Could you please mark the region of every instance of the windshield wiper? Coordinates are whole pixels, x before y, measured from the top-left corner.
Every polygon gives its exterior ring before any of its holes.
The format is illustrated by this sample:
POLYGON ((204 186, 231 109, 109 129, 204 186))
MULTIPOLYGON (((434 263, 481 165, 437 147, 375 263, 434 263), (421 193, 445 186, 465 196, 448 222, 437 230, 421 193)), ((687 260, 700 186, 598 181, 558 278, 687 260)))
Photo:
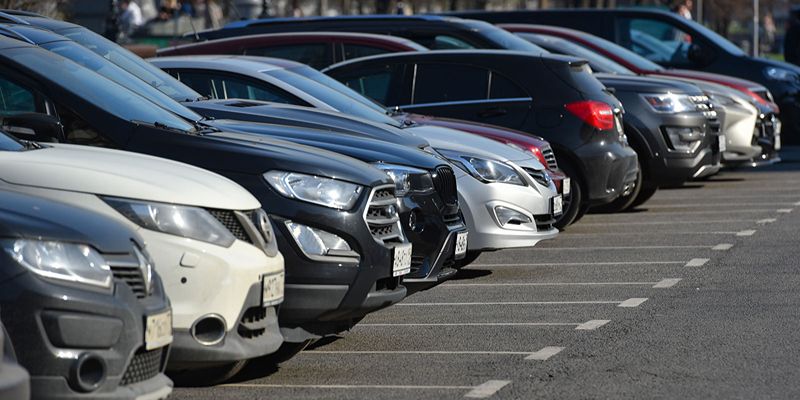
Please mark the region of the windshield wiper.
POLYGON ((43 146, 36 142, 32 141, 25 140, 21 140, 20 143, 24 146, 26 150, 34 150, 41 149, 45 146, 43 146))

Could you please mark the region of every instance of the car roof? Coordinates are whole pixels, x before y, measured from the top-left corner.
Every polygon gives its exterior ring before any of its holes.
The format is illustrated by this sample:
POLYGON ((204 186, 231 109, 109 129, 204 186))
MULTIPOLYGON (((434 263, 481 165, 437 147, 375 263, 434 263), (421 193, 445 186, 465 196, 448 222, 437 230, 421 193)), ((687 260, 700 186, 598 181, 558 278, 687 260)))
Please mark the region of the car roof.
POLYGON ((240 74, 251 75, 257 74, 261 72, 289 68, 296 66, 303 66, 304 64, 289 61, 290 65, 284 60, 277 60, 284 62, 273 63, 269 62, 276 59, 250 56, 232 55, 192 55, 188 56, 172 56, 152 58, 147 60, 163 68, 187 68, 190 66, 227 71, 240 74))
POLYGON ((444 15, 459 17, 468 17, 475 14, 505 14, 505 15, 537 13, 558 14, 592 13, 595 14, 599 13, 616 14, 658 14, 678 18, 676 14, 662 8, 646 7, 629 7, 607 8, 592 8, 585 7, 581 8, 556 8, 541 10, 520 10, 498 11, 472 10, 458 11, 442 13, 444 15))
POLYGON ((221 29, 236 28, 243 28, 248 26, 293 23, 313 22, 324 21, 361 21, 365 20, 376 21, 457 21, 457 18, 433 15, 412 15, 412 16, 388 14, 378 14, 374 15, 357 15, 335 16, 330 17, 324 16, 315 16, 296 18, 265 18, 236 21, 227 24, 221 29))
POLYGON ((489 50, 469 49, 467 50, 434 50, 422 52, 410 52, 390 53, 359 58, 339 63, 334 65, 338 67, 345 65, 371 61, 376 60, 399 60, 416 59, 424 61, 430 61, 434 60, 454 63, 471 62, 469 63, 482 64, 489 62, 493 63, 500 59, 512 59, 516 62, 529 61, 537 61, 543 58, 559 60, 566 62, 585 62, 578 58, 574 57, 550 54, 542 55, 519 51, 499 50, 489 50))

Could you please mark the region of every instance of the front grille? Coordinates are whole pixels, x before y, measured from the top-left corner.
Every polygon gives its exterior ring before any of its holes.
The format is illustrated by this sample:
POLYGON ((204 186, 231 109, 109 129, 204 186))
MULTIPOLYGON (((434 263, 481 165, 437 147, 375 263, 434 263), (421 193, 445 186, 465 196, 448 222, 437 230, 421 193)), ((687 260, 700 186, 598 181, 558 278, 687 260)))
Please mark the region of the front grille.
MULTIPOLYGON (((229 210, 222 210, 208 209, 207 211, 213 215, 217 220, 231 232, 236 239, 244 241, 248 243, 254 243, 248 234, 246 230, 233 211, 229 210)), ((252 211, 244 213, 249 217, 252 217, 252 211)))
POLYGON ((553 225, 556 221, 552 214, 541 214, 539 215, 534 215, 534 220, 536 224, 538 230, 549 230, 553 228, 553 225))
POLYGON ((134 356, 121 379, 119 384, 123 386, 141 382, 152 378, 158 375, 162 370, 164 359, 164 348, 160 348, 149 351, 139 350, 134 356))
POLYGON ((554 153, 550 146, 543 146, 541 149, 542 153, 547 164, 547 167, 552 170, 556 170, 558 167, 554 153))
POLYGON ((111 265, 110 267, 114 277, 117 282, 123 283, 130 287, 137 298, 141 299, 147 297, 147 291, 144 278, 141 270, 138 265, 111 265))
POLYGON ((240 320, 240 323, 237 328, 237 332, 242 338, 249 339, 260 337, 266 332, 266 328, 263 323, 267 315, 267 307, 252 307, 247 309, 240 320))
POLYGON ((432 176, 434 186, 443 201, 448 205, 452 205, 457 204, 458 198, 455 175, 452 169, 448 166, 441 166, 437 168, 432 176))
POLYGON ((523 167, 526 173, 532 177, 536 182, 544 186, 549 187, 551 181, 549 176, 546 171, 540 171, 530 168, 523 167))
POLYGON ((364 219, 374 239, 383 243, 402 241, 402 231, 399 222, 399 217, 396 206, 397 199, 394 194, 394 187, 383 187, 374 190, 364 215, 364 219))

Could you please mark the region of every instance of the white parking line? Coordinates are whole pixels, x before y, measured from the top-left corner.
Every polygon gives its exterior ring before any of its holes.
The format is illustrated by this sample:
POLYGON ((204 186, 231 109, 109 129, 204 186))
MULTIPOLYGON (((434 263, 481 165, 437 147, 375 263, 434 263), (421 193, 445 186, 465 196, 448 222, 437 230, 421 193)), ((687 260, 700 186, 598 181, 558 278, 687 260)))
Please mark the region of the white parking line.
POLYGON ((655 204, 652 205, 648 203, 645 207, 648 209, 661 209, 684 208, 698 209, 699 208, 725 208, 741 206, 763 206, 800 205, 800 202, 755 202, 733 203, 729 203, 711 203, 693 204, 689 203, 681 204, 665 204, 661 205, 655 204))
MULTIPOLYGON (((563 232, 559 233, 559 237, 568 236, 588 236, 597 237, 598 235, 611 236, 641 236, 650 234, 651 235, 734 235, 740 233, 737 231, 707 231, 703 232, 669 231, 654 231, 642 232, 613 232, 591 233, 585 233, 563 232)), ((578 226, 583 225, 579 222, 578 226)))
POLYGON ((657 282, 654 286, 653 284, 652 288, 670 288, 682 280, 682 278, 667 278, 657 282))
POLYGON ((470 264, 470 266, 479 267, 528 267, 551 266, 598 266, 621 265, 660 265, 679 264, 683 264, 683 261, 626 261, 622 262, 587 262, 565 263, 531 263, 509 264, 470 264))
POLYGON ((507 326, 510 327, 533 327, 564 326, 584 326, 593 322, 592 320, 584 323, 566 322, 523 322, 519 323, 511 322, 497 322, 475 323, 361 323, 356 325, 355 328, 364 327, 452 327, 462 327, 466 326, 481 327, 507 326))
POLYGON ((722 243, 712 247, 712 250, 719 251, 726 251, 732 248, 733 246, 733 244, 727 243, 722 243))
POLYGON ((783 209, 777 209, 776 212, 781 213, 790 213, 794 210, 790 208, 785 208, 783 209))
POLYGON ((524 359, 529 360, 545 361, 564 350, 564 347, 551 346, 547 346, 536 352, 531 354, 524 359))
POLYGON ((509 306, 522 305, 580 305, 603 304, 619 304, 623 302, 619 301, 609 301, 599 300, 597 301, 508 301, 486 302, 442 302, 420 303, 399 303, 394 306, 488 306, 505 305, 509 306))
POLYGON ((505 250, 506 252, 511 251, 525 251, 558 250, 590 251, 611 250, 632 250, 655 249, 702 249, 709 248, 712 246, 694 245, 677 245, 673 246, 663 245, 647 245, 643 246, 607 246, 585 247, 541 247, 518 249, 511 249, 505 250))
POLYGON ((736 236, 752 236, 755 232, 756 234, 756 230, 743 230, 736 233, 736 236))
POLYGON ((591 320, 579 325, 574 329, 579 330, 595 330, 611 322, 610 320, 591 320))
MULTIPOLYGON (((516 287, 537 286, 623 286, 646 285, 658 285, 670 279, 666 279, 658 282, 547 282, 525 283, 444 283, 436 288, 454 288, 477 287, 516 287)), ((676 282, 680 280, 678 277, 676 282)))
POLYGON ((503 351, 343 351, 337 351, 311 350, 301 352, 302 355, 311 354, 349 354, 360 355, 358 354, 370 355, 374 354, 378 355, 383 354, 394 355, 402 355, 406 354, 411 355, 524 355, 529 356, 537 353, 535 352, 503 351))
POLYGON ((582 226, 609 226, 622 225, 626 226, 631 225, 668 225, 691 224, 709 224, 746 223, 758 222, 760 220, 736 219, 724 219, 722 220, 700 220, 678 221, 640 221, 618 222, 582 222, 577 225, 582 226))
POLYGON ((235 384, 226 384, 220 385, 217 387, 247 388, 281 388, 304 389, 400 389, 405 390, 409 389, 414 390, 472 390, 477 386, 447 386, 425 385, 337 385, 333 384, 325 385, 308 384, 310 385, 294 384, 251 384, 237 383, 235 384))
POLYGON ((796 199, 798 198, 797 194, 769 194, 768 196, 760 195, 724 195, 704 196, 700 196, 664 197, 660 196, 648 201, 648 207, 651 200, 656 202, 664 200, 672 202, 676 200, 689 200, 693 202, 700 200, 718 200, 741 199, 762 199, 766 197, 773 198, 787 198, 796 199))
POLYGON ((694 258, 690 260, 685 264, 685 267, 699 267, 704 265, 711 259, 705 258, 694 258))
POLYGON ((632 308, 637 307, 642 304, 648 300, 648 298, 633 298, 626 300, 618 304, 618 307, 628 308, 632 308))
POLYGON ((487 398, 492 396, 504 387, 511 383, 511 381, 501 380, 490 380, 474 388, 464 395, 465 398, 487 398))
POLYGON ((758 224, 768 224, 776 222, 777 219, 775 218, 767 218, 763 219, 760 219, 755 222, 758 224))

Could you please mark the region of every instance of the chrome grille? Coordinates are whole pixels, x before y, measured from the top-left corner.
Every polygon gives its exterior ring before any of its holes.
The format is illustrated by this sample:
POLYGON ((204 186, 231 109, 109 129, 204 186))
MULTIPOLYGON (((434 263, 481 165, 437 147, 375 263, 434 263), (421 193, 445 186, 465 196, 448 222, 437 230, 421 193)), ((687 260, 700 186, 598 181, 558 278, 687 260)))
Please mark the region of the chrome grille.
POLYGON ((111 270, 115 280, 118 282, 126 284, 133 292, 137 298, 141 299, 147 297, 147 291, 145 281, 140 268, 139 265, 134 264, 132 265, 110 265, 111 270))
POLYGON ((545 170, 539 171, 531 168, 527 168, 523 167, 526 173, 532 177, 536 182, 544 186, 549 187, 551 180, 549 176, 545 170))
MULTIPOLYGON (((234 211, 228 210, 224 210, 208 209, 207 211, 232 233, 235 238, 253 244, 254 242, 252 238, 248 235, 247 231, 237 217, 234 211)), ((253 211, 242 212, 249 218, 252 219, 253 211)))
POLYGON ((441 166, 436 168, 435 172, 432 176, 434 186, 436 190, 445 204, 452 205, 457 203, 458 198, 455 175, 452 169, 448 166, 441 166))
POLYGON ((370 200, 364 215, 364 219, 374 239, 382 243, 402 241, 403 237, 396 205, 397 199, 394 194, 394 186, 385 186, 374 189, 371 195, 370 200))
POLYGON ((119 385, 124 386, 144 381, 152 378, 158 375, 163 370, 164 352, 164 348, 160 348, 149 351, 139 350, 134 356, 121 379, 119 385))
POLYGON ((550 146, 542 146, 541 151, 547 164, 547 167, 552 170, 556 170, 558 167, 554 153, 550 146))

